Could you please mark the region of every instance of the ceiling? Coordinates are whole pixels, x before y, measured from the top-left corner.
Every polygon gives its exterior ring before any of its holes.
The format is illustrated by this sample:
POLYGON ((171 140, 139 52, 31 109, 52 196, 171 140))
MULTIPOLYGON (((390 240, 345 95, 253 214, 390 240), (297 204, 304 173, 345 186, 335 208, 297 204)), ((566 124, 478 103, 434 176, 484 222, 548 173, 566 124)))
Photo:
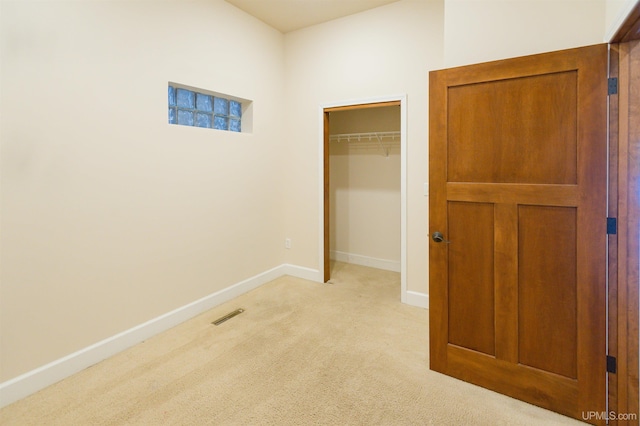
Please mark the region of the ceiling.
POLYGON ((257 18, 283 33, 325 22, 360 12, 398 1, 399 0, 225 0, 229 3, 257 18))

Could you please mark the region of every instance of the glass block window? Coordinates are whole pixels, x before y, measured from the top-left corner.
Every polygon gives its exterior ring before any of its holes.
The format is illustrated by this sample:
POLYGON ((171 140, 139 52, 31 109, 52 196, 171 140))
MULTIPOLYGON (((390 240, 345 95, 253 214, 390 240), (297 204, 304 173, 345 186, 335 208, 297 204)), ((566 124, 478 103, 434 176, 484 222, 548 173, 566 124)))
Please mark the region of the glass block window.
POLYGON ((242 103, 233 99, 213 94, 209 94, 194 90, 174 86, 170 84, 168 87, 168 120, 169 124, 174 124, 207 128, 237 132, 242 132, 242 103))

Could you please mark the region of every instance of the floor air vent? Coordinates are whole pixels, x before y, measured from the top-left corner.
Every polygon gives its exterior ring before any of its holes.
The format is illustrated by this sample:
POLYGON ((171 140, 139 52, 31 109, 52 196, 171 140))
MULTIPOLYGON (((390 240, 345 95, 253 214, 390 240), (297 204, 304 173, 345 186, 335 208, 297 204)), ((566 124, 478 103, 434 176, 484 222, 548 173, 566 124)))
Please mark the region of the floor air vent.
POLYGON ((229 313, 218 319, 212 322, 212 324, 216 325, 216 326, 221 324, 230 319, 244 312, 244 309, 241 309, 241 308, 229 313))

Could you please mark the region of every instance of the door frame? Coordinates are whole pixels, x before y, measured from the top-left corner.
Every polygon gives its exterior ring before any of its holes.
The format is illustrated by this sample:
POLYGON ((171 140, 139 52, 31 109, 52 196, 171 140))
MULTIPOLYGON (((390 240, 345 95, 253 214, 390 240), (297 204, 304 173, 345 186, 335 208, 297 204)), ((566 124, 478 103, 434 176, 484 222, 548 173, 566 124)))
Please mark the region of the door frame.
MULTIPOLYGON (((609 206, 618 218, 618 233, 614 237, 615 250, 613 262, 610 262, 611 279, 609 293, 610 300, 609 323, 610 345, 609 350, 615 353, 617 360, 617 373, 610 377, 609 392, 610 409, 618 413, 631 413, 640 414, 640 401, 638 380, 640 365, 639 359, 640 345, 638 332, 640 319, 639 290, 640 249, 639 245, 640 233, 640 168, 636 160, 640 157, 640 140, 629 135, 633 132, 637 135, 638 125, 631 128, 630 123, 637 123, 639 116, 630 116, 629 100, 630 68, 628 42, 640 39, 640 2, 627 5, 623 18, 618 27, 609 32, 611 77, 618 77, 618 95, 611 96, 610 105, 610 145, 615 157, 610 159, 610 169, 618 175, 610 182, 611 198, 609 206)), ((637 419, 628 422, 620 421, 616 424, 640 424, 637 419)), ((640 71, 634 70, 635 76, 640 71)))
POLYGON ((320 278, 324 283, 324 272, 329 261, 329 234, 330 230, 328 212, 328 140, 329 133, 328 125, 325 121, 327 110, 336 109, 350 109, 365 108, 369 105, 391 102, 400 102, 400 111, 401 117, 400 124, 401 140, 400 144, 401 148, 400 156, 401 164, 401 256, 400 260, 401 280, 401 301, 407 304, 407 188, 407 94, 385 96, 329 102, 321 104, 318 109, 319 129, 321 129, 319 137, 319 180, 319 204, 319 240, 318 259, 320 278))
MULTIPOLYGON (((630 54, 630 46, 628 42, 610 44, 610 77, 618 79, 618 93, 610 96, 609 105, 610 182, 609 217, 617 217, 617 232, 609 237, 609 302, 608 333, 609 355, 616 357, 617 371, 609 376, 609 410, 618 413, 631 413, 640 414, 638 389, 639 351, 638 325, 639 321, 639 285, 640 249, 639 245, 640 203, 640 167, 636 161, 640 156, 640 142, 637 138, 638 126, 634 124, 640 117, 634 116, 630 104, 630 94, 631 75, 637 76, 640 71, 631 69, 630 54)), ((636 417, 635 423, 631 420, 628 424, 639 424, 636 417)), ((615 422, 611 424, 627 424, 626 422, 615 422)))

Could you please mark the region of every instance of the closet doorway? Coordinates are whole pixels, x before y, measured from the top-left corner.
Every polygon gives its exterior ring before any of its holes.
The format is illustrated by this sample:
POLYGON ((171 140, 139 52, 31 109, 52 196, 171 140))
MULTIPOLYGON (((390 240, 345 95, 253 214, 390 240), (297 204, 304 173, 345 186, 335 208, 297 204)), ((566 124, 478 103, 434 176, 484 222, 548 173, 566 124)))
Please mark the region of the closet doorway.
POLYGON ((401 300, 405 300, 406 286, 405 275, 406 217, 406 150, 405 146, 406 120, 404 96, 394 98, 376 101, 327 106, 322 107, 323 130, 322 157, 322 236, 321 243, 322 247, 323 281, 328 282, 331 277, 331 261, 335 260, 401 272, 401 300))

